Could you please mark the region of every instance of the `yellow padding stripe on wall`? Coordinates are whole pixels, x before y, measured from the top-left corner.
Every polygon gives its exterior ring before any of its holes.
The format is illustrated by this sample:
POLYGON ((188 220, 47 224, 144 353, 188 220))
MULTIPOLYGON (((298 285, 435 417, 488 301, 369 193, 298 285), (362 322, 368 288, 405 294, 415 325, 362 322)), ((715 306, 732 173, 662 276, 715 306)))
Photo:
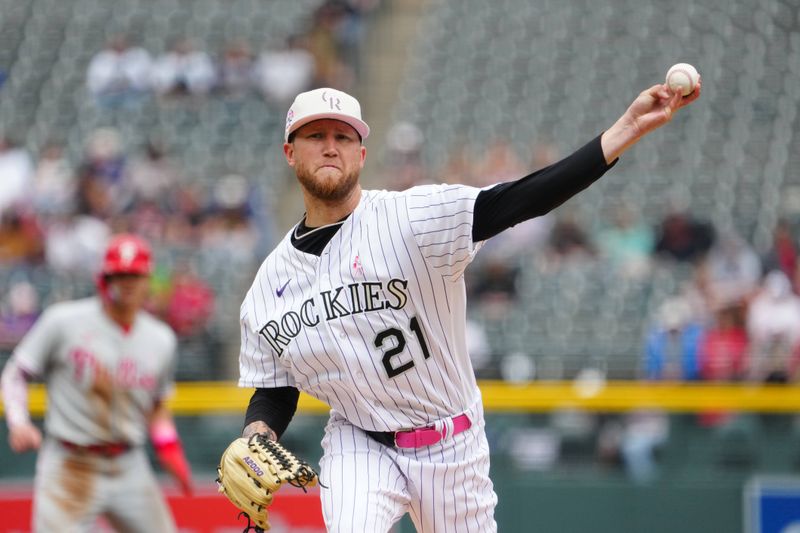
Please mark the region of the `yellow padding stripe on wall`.
MULTIPOLYGON (((515 385, 497 381, 481 381, 480 385, 486 410, 494 412, 538 412, 572 408, 606 412, 618 412, 641 408, 654 408, 677 412, 695 412, 714 409, 767 412, 800 412, 800 387, 783 385, 684 383, 612 382, 604 383, 538 382, 522 385, 515 385)), ((243 415, 253 390, 239 388, 231 382, 180 382, 169 404, 176 415, 190 415, 226 413, 243 415)), ((32 416, 42 416, 46 405, 44 386, 31 384, 29 397, 32 416)), ((301 393, 298 413, 323 414, 329 410, 328 405, 301 393)))

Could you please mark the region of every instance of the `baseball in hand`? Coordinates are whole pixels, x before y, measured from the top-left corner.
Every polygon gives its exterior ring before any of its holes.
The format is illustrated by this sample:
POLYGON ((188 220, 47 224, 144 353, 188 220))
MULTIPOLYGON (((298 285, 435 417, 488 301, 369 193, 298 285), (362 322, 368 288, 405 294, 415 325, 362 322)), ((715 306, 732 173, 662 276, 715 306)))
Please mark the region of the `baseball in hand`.
POLYGON ((693 92, 699 80, 699 73, 693 66, 687 63, 679 63, 672 66, 668 71, 666 77, 666 84, 674 91, 680 91, 683 96, 687 96, 693 92))

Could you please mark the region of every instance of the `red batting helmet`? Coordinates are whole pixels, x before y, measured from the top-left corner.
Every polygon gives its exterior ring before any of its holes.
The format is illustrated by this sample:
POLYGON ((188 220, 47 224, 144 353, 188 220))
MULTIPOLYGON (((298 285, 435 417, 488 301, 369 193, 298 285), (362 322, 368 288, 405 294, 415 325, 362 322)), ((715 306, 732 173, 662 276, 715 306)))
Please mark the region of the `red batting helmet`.
POLYGON ((107 276, 117 274, 128 274, 149 275, 152 271, 152 252, 148 243, 140 237, 130 234, 121 234, 112 238, 107 247, 101 270, 101 276, 107 276))

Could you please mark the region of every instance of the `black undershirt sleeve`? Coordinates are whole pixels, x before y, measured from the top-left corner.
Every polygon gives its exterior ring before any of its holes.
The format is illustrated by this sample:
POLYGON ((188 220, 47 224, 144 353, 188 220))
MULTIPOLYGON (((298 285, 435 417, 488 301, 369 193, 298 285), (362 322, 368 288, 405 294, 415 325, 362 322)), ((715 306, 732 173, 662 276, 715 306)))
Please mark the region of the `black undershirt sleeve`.
POLYGON ((263 421, 275 432, 278 438, 284 433, 296 410, 300 391, 294 387, 278 387, 276 388, 256 388, 254 393, 251 397, 245 416, 245 427, 256 421, 263 421))
POLYGON ((474 207, 472 237, 474 242, 483 241, 521 222, 547 213, 585 189, 616 164, 617 159, 609 165, 605 160, 600 141, 599 135, 569 156, 554 164, 544 168, 513 182, 501 183, 491 188, 483 190, 477 196, 474 207))

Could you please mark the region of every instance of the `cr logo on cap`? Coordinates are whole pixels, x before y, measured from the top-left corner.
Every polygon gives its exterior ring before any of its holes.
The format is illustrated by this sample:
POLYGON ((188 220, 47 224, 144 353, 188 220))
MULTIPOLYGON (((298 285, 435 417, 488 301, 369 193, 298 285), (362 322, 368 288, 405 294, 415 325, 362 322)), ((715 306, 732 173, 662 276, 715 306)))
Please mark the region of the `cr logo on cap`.
POLYGON ((341 111, 341 101, 339 97, 334 95, 327 97, 327 91, 324 91, 321 96, 323 101, 327 102, 330 106, 331 109, 335 109, 341 111))

